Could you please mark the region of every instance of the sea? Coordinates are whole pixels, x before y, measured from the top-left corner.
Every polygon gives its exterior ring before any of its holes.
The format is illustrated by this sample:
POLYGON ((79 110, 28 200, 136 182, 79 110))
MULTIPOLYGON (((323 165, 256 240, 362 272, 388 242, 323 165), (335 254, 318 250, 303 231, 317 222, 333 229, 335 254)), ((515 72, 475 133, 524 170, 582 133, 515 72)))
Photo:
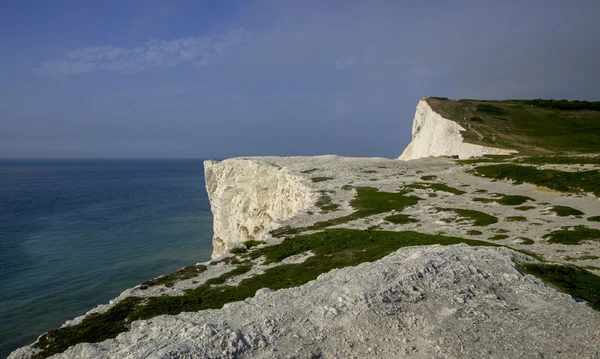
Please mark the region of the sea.
POLYGON ((14 349, 32 342, 40 335, 87 311, 116 297, 124 290, 144 281, 185 266, 210 259, 212 248, 212 218, 203 176, 203 159, 65 159, 29 160, 0 160, 0 358, 7 357, 14 349))

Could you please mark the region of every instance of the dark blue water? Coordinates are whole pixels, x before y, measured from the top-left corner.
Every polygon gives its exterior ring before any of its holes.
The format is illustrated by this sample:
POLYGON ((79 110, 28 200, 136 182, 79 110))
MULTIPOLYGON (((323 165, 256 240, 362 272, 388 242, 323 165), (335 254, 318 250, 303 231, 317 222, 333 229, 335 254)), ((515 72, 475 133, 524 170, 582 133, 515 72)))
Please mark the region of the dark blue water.
POLYGON ((0 357, 5 357, 16 348, 34 341, 39 335, 100 304, 106 303, 125 289, 163 273, 210 258, 212 230, 212 218, 204 184, 202 160, 0 160, 0 357))

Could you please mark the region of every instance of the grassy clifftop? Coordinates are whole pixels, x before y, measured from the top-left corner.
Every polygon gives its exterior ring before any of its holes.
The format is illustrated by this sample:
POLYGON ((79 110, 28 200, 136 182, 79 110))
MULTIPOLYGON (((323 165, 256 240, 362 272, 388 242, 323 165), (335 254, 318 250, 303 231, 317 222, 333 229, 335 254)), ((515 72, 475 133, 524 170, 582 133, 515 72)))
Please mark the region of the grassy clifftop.
POLYGON ((466 142, 489 146, 516 149, 521 155, 558 154, 569 154, 593 152, 600 152, 600 102, 553 100, 515 100, 493 101, 468 99, 454 100, 438 97, 431 97, 426 99, 431 108, 444 117, 460 124, 468 130, 463 134, 466 142))

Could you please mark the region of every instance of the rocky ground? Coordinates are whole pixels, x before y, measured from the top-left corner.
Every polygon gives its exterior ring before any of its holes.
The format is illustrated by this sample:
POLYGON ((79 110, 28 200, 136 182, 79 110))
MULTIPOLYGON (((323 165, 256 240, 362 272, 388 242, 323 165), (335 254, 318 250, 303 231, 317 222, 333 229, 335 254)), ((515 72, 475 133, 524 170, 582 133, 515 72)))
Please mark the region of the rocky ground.
MULTIPOLYGON (((600 240, 584 240, 576 244, 551 243, 547 235, 562 228, 581 226, 598 231, 600 223, 588 219, 600 216, 600 200, 589 193, 560 193, 530 184, 515 185, 508 181, 493 181, 469 173, 478 164, 458 164, 453 159, 433 158, 405 162, 379 158, 345 158, 334 156, 313 157, 268 157, 226 160, 235 165, 250 161, 255 166, 283 172, 310 192, 305 195, 315 200, 304 208, 296 208, 291 216, 268 226, 260 222, 259 250, 300 234, 287 231, 283 236, 273 236, 268 230, 295 228, 302 234, 319 232, 313 225, 353 214, 357 209, 352 204, 359 188, 372 187, 381 192, 402 193, 419 198, 418 203, 399 210, 392 210, 337 223, 325 227, 394 232, 408 231, 478 240, 500 247, 471 247, 464 245, 407 247, 396 250, 376 261, 330 271, 303 285, 281 290, 260 289, 253 298, 226 304, 223 308, 156 317, 131 323, 131 329, 111 339, 92 344, 79 344, 56 356, 66 358, 194 358, 215 357, 314 358, 379 357, 451 358, 485 357, 506 358, 600 358, 600 314, 582 301, 560 292, 533 276, 523 273, 519 263, 534 263, 541 260, 561 264, 572 264, 600 274, 600 240), (459 210, 477 211, 486 221, 481 223, 459 210), (390 215, 405 214, 409 220, 392 221, 390 215), (561 212, 566 207, 576 211, 561 212)), ((146 298, 185 295, 186 290, 198 287, 245 264, 249 269, 212 286, 235 286, 279 266, 302 263, 317 255, 309 250, 276 262, 265 260, 264 256, 252 257, 251 245, 232 242, 225 249, 238 248, 237 255, 227 254, 201 266, 197 274, 180 278, 167 286, 158 282, 129 289, 108 305, 98 307, 93 312, 102 314, 128 297, 146 298)), ((40 349, 27 347, 12 354, 11 358, 30 357, 40 349)), ((81 323, 85 316, 65 324, 71 326, 81 323)), ((575 171, 577 166, 561 166, 566 170, 575 171)))

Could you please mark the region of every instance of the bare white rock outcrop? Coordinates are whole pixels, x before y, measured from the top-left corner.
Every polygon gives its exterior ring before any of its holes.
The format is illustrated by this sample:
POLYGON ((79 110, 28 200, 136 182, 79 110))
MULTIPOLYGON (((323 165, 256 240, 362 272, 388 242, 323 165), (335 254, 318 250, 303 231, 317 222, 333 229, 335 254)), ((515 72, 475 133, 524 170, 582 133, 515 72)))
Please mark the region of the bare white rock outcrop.
POLYGON ((263 160, 259 161, 251 158, 236 158, 220 161, 209 160, 204 162, 206 186, 213 216, 213 249, 212 258, 216 258, 226 253, 231 249, 250 239, 258 239, 265 233, 274 227, 277 221, 289 218, 299 211, 312 205, 314 201, 313 192, 309 187, 306 179, 291 173, 284 167, 269 163, 263 160))
POLYGON ((521 273, 513 261, 523 256, 504 248, 456 246, 406 247, 378 261, 331 271, 300 287, 275 291, 260 289, 254 298, 225 305, 222 309, 159 317, 132 323, 131 330, 105 342, 78 344, 53 358, 120 358, 124 359, 153 358, 451 358, 598 358, 600 351, 600 313, 567 295, 554 290, 535 277, 521 273))
POLYGON ((516 153, 516 150, 504 149, 484 146, 464 142, 461 132, 466 130, 457 123, 451 120, 445 118, 431 108, 425 99, 422 99, 417 106, 412 129, 412 140, 398 159, 403 160, 412 160, 425 157, 452 156, 457 156, 462 159, 487 155, 499 155, 516 153))

